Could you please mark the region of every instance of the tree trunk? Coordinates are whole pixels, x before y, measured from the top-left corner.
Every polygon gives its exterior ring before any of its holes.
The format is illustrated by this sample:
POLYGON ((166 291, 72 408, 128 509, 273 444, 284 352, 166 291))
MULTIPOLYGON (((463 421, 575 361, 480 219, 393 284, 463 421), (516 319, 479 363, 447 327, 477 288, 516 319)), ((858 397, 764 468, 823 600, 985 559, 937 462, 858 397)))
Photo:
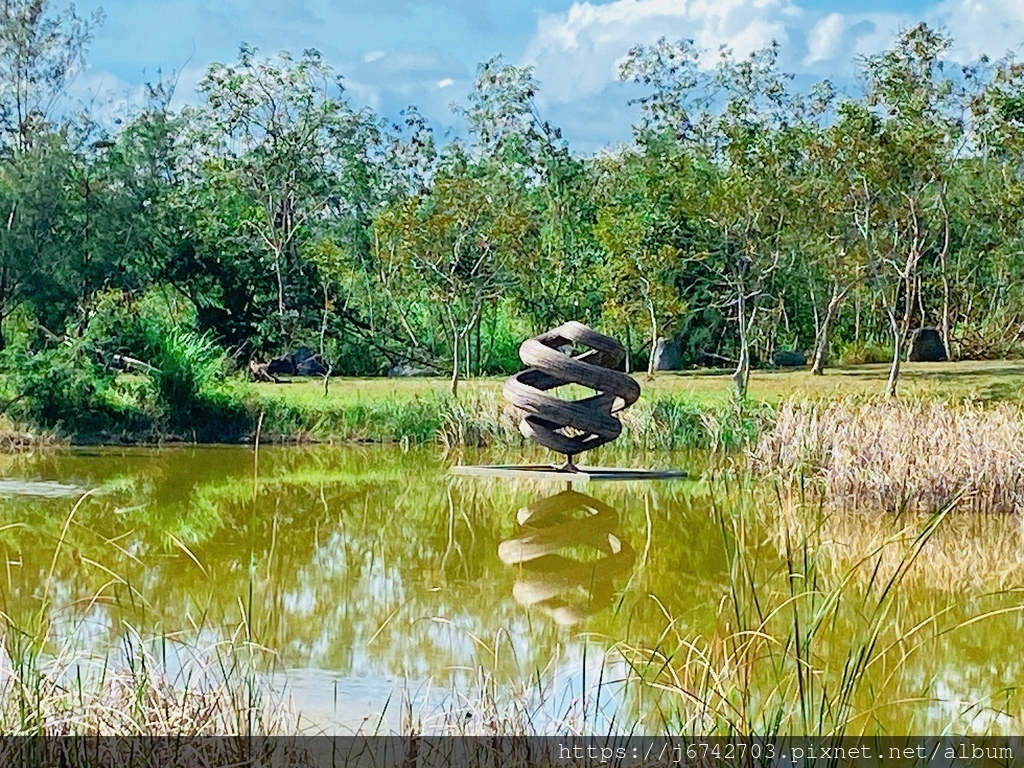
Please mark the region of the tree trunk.
POLYGON ((832 294, 816 340, 814 357, 811 374, 821 376, 825 366, 829 344, 830 333, 843 299, 843 293, 834 285, 832 294))
POLYGON ((627 324, 625 328, 625 372, 628 374, 632 373, 631 342, 630 326, 627 324))
POLYGON ((741 345, 738 365, 731 377, 736 387, 737 393, 740 399, 745 399, 748 388, 750 372, 749 349, 748 343, 743 339, 741 345))
POLYGON ((450 323, 453 339, 453 353, 452 374, 450 384, 450 391, 453 397, 457 397, 459 378, 459 367, 460 363, 459 354, 459 348, 461 340, 456 326, 453 320, 450 323))
POLYGON ((320 333, 319 346, 319 352, 322 364, 325 362, 325 341, 328 323, 329 305, 330 307, 327 285, 323 283, 322 288, 324 296, 324 303, 320 333))
POLYGON ((904 286, 905 296, 902 320, 897 321, 895 311, 887 310, 893 335, 894 348, 891 366, 886 388, 886 397, 895 397, 896 393, 903 353, 903 347, 909 333, 914 301, 913 290, 913 284, 911 280, 904 280, 904 286))
POLYGON ((481 354, 481 331, 483 312, 477 319, 474 326, 475 330, 475 372, 477 376, 482 375, 481 354))
POLYGON ((861 294, 860 290, 857 290, 854 297, 855 309, 855 336, 854 340, 860 342, 861 322, 861 294))
POLYGON ((944 256, 942 269, 943 271, 943 306, 941 322, 941 335, 946 355, 947 360, 952 361, 953 359, 949 338, 950 330, 950 285, 945 263, 945 258, 944 256))
POLYGON ((941 198, 944 227, 944 243, 940 255, 940 263, 943 287, 943 304, 941 324, 941 336, 947 360, 953 360, 949 338, 950 326, 950 286, 948 264, 948 260, 950 241, 950 218, 945 203, 945 185, 942 186, 943 194, 941 198))
POLYGON ((657 318, 653 304, 649 302, 648 307, 650 316, 651 326, 651 344, 647 375, 648 380, 653 380, 655 372, 655 359, 658 337, 658 329, 657 318))
POLYGON ((895 397, 897 391, 897 387, 900 370, 902 355, 903 335, 898 328, 894 328, 894 347, 893 356, 886 388, 886 397, 891 398, 895 397))
POLYGON ((277 286, 277 293, 278 313, 283 318, 285 309, 284 304, 284 296, 283 279, 281 265, 281 255, 280 250, 275 248, 274 255, 274 267, 277 286))
POLYGON ((737 312, 740 341, 739 359, 736 369, 731 377, 736 387, 738 396, 741 400, 745 399, 747 393, 750 373, 749 344, 747 332, 746 303, 745 287, 741 281, 738 286, 737 312))

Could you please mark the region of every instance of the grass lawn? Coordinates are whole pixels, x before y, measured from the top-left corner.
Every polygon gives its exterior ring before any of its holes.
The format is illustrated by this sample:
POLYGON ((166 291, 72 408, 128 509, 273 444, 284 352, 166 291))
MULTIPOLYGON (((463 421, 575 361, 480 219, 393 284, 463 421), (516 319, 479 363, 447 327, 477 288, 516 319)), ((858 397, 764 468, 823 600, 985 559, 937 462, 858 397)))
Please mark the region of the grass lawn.
MULTIPOLYGON (((902 366, 899 391, 902 396, 933 398, 970 398, 983 401, 1024 400, 1024 361, 972 361, 949 363, 907 363, 902 366)), ((443 395, 448 392, 449 380, 440 377, 418 378, 335 378, 330 381, 328 397, 324 399, 322 379, 296 379, 286 384, 255 384, 261 394, 298 406, 313 407, 326 404, 341 406, 356 403, 368 404, 392 399, 401 400, 428 394, 443 395)), ((849 396, 882 395, 888 375, 888 365, 880 364, 828 369, 821 377, 811 376, 809 369, 753 371, 750 382, 750 395, 755 400, 778 403, 791 398, 837 399, 849 396)), ((699 372, 662 372, 651 382, 643 374, 637 376, 645 396, 670 395, 690 395, 696 400, 710 404, 727 401, 732 391, 732 384, 727 371, 703 371, 699 372)), ((460 382, 460 393, 486 392, 500 393, 504 377, 487 377, 460 382)))

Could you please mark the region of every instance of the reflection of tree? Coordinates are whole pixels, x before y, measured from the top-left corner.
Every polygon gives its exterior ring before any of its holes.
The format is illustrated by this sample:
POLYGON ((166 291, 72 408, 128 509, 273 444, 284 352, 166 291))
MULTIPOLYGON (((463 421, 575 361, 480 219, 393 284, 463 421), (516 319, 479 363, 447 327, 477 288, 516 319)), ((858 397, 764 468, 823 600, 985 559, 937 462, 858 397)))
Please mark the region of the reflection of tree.
POLYGON ((618 533, 619 515, 613 508, 589 496, 569 490, 535 502, 519 510, 517 521, 520 527, 518 537, 501 542, 498 548, 499 557, 505 564, 518 567, 518 578, 513 588, 513 595, 518 603, 539 608, 560 625, 573 626, 613 601, 616 578, 629 572, 635 561, 634 551, 618 533))

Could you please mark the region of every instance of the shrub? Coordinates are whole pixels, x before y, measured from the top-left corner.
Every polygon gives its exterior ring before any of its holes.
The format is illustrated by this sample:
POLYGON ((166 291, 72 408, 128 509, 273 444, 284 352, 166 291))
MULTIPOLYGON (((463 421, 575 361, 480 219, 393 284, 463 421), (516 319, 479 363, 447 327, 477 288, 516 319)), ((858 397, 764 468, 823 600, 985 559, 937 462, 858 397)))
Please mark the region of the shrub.
POLYGON ((35 425, 73 433, 102 431, 125 426, 128 414, 119 412, 112 390, 114 377, 111 371, 96 362, 85 338, 50 346, 34 352, 23 346, 9 347, 4 356, 4 367, 10 371, 11 387, 15 394, 8 408, 20 419, 35 425))
POLYGON ((840 355, 840 364, 845 365, 857 365, 887 363, 891 361, 893 353, 892 347, 864 341, 858 340, 850 342, 843 346, 840 355))
POLYGON ((146 331, 149 362, 155 369, 149 372, 161 404, 171 414, 188 414, 200 401, 202 396, 223 380, 226 374, 227 362, 225 352, 208 337, 192 330, 175 327, 163 327, 159 324, 150 324, 146 331))

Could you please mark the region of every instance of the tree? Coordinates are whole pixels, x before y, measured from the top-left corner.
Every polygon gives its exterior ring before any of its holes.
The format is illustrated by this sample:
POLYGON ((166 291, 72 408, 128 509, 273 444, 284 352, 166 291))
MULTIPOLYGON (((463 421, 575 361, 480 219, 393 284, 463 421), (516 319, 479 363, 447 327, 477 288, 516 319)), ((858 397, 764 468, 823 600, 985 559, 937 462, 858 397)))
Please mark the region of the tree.
POLYGON ((598 163, 596 239, 603 249, 602 282, 606 289, 605 312, 627 328, 637 317, 649 340, 648 377, 654 376, 655 354, 659 338, 670 335, 688 307, 679 290, 679 282, 693 241, 687 205, 697 199, 690 175, 677 166, 666 166, 660 158, 637 152, 624 152, 617 156, 604 158, 598 163))
POLYGON ((535 246, 530 213, 523 191, 502 176, 486 173, 469 162, 456 146, 449 150, 450 159, 438 176, 429 194, 411 196, 386 208, 375 221, 377 258, 388 266, 384 270, 399 280, 405 293, 416 295, 421 291, 447 324, 451 343, 451 393, 457 395, 463 346, 468 347, 468 335, 478 322, 485 303, 496 299, 510 282, 510 266, 535 246))
POLYGON ((750 377, 752 334, 762 304, 768 297, 769 284, 783 261, 782 234, 795 202, 791 183, 793 159, 800 152, 791 123, 802 109, 802 99, 787 86, 793 76, 779 71, 777 44, 738 60, 727 50, 722 51, 716 76, 724 101, 724 107, 714 121, 714 152, 722 171, 713 189, 709 219, 720 237, 711 262, 726 287, 727 304, 735 313, 738 342, 738 363, 732 377, 739 397, 745 397, 750 377))
POLYGON ((236 65, 213 64, 198 88, 206 101, 198 116, 202 127, 201 142, 210 159, 203 172, 235 178, 256 206, 245 224, 268 255, 275 284, 275 300, 279 334, 294 330, 289 307, 298 296, 289 296, 289 281, 302 273, 301 252, 317 228, 346 203, 338 180, 365 145, 365 116, 353 111, 341 98, 344 87, 316 50, 306 50, 296 62, 284 51, 275 60, 259 59, 256 49, 243 44, 236 65))
POLYGON ((597 250, 593 235, 595 215, 586 163, 572 155, 560 129, 542 116, 537 101, 539 86, 531 68, 508 65, 499 55, 481 64, 465 107, 455 106, 455 111, 466 118, 471 141, 468 152, 488 172, 502 175, 526 193, 533 209, 538 248, 513 265, 515 280, 509 287, 519 307, 529 316, 536 333, 570 319, 597 313, 591 277, 597 264, 597 250))
POLYGON ((55 14, 50 13, 51 3, 46 0, 1 0, 0 5, 0 126, 8 149, 25 150, 39 137, 50 129, 49 122, 68 86, 83 67, 88 46, 91 41, 94 28, 102 22, 103 17, 100 11, 85 19, 77 15, 73 6, 55 14))
MULTIPOLYGON (((893 356, 885 393, 890 397, 896 394, 901 362, 912 322, 921 304, 919 295, 922 260, 927 256, 935 257, 945 275, 951 240, 947 171, 966 137, 966 126, 960 114, 963 104, 956 97, 956 84, 944 74, 941 58, 951 41, 921 24, 901 34, 895 47, 865 61, 868 89, 860 123, 874 133, 876 151, 864 155, 859 174, 863 190, 859 225, 867 250, 869 268, 885 308, 893 339, 893 356)), ((944 313, 948 324, 948 290, 944 313)), ((945 341, 948 350, 948 327, 944 327, 945 341)))

